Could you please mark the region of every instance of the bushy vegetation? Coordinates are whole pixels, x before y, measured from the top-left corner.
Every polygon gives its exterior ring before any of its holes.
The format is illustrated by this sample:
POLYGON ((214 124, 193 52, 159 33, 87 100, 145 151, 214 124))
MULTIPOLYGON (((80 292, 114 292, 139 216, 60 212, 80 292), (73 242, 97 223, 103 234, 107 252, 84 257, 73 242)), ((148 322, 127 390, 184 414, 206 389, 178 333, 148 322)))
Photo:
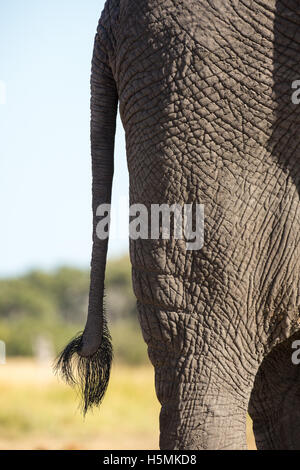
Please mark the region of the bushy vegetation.
MULTIPOLYGON (((53 354, 57 354, 68 341, 84 327, 87 312, 89 281, 89 271, 66 267, 62 267, 52 272, 32 271, 18 278, 6 279, 0 279, 0 339, 5 342, 8 356, 32 356, 36 354, 40 344, 46 344, 53 349, 53 354)), ((123 257, 108 262, 106 274, 106 306, 116 357, 121 361, 133 364, 142 363, 147 361, 146 347, 143 340, 137 318, 136 302, 132 291, 131 280, 131 270, 128 257, 123 257)))

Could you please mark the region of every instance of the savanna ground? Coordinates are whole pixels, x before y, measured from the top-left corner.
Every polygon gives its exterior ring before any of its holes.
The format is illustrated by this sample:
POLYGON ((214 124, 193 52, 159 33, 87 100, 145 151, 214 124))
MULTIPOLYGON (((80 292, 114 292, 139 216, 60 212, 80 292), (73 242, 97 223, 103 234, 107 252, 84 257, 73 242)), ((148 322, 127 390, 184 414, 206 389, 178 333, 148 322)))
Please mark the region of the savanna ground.
MULTIPOLYGON (((36 450, 57 449, 71 450, 84 449, 106 450, 125 449, 135 450, 140 449, 153 450, 158 449, 158 431, 159 405, 155 395, 153 370, 150 365, 132 366, 114 364, 108 392, 100 409, 88 414, 84 420, 78 409, 78 400, 74 391, 59 381, 52 373, 51 364, 38 362, 32 359, 7 359, 7 365, 0 365, 0 449, 32 449, 36 450)), ((249 419, 248 418, 247 437, 249 449, 256 449, 249 419)))

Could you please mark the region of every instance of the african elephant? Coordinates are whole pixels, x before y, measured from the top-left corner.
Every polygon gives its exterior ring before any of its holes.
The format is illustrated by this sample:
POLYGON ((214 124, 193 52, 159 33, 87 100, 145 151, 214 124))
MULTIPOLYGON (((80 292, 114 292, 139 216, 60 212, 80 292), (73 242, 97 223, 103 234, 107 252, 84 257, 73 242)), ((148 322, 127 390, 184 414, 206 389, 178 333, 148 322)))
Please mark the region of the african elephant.
POLYGON ((84 332, 67 346, 57 364, 69 382, 75 380, 73 366, 76 358, 86 407, 100 403, 108 382, 112 351, 103 304, 105 268, 108 240, 97 237, 97 206, 111 201, 115 129, 118 104, 125 135, 130 184, 130 204, 142 204, 149 209, 154 204, 203 204, 205 209, 204 246, 197 250, 188 250, 185 239, 169 237, 130 239, 133 288, 136 296, 141 328, 155 372, 156 393, 161 404, 160 421, 160 449, 246 449, 245 424, 248 409, 252 418, 257 447, 261 449, 300 449, 300 369, 291 361, 293 340, 300 338, 299 310, 300 302, 300 198, 300 109, 292 98, 294 82, 300 78, 300 8, 298 0, 107 0, 99 22, 93 52, 91 83, 91 143, 93 182, 93 242, 88 317, 84 332))

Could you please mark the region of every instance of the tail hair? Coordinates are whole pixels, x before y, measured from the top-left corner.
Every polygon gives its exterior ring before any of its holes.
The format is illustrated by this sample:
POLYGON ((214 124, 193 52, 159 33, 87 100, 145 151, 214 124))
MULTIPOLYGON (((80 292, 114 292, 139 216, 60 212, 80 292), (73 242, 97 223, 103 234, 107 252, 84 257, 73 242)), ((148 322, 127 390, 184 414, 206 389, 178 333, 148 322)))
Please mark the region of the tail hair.
POLYGON ((86 415, 87 411, 92 408, 100 405, 106 392, 110 376, 111 367, 113 356, 113 351, 111 341, 111 336, 106 324, 103 327, 103 332, 101 344, 96 352, 90 356, 85 357, 80 355, 83 338, 83 333, 79 333, 65 348, 60 354, 56 360, 54 366, 54 372, 62 377, 66 383, 78 389, 80 394, 83 415, 86 415))

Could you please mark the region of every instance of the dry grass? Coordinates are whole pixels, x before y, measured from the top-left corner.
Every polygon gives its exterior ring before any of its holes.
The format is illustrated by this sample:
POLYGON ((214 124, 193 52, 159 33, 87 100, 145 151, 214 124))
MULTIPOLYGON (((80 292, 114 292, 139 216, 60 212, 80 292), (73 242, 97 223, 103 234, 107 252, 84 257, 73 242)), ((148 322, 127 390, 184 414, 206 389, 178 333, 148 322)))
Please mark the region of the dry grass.
MULTIPOLYGON (((153 371, 151 366, 128 367, 123 365, 114 365, 109 389, 100 410, 88 415, 84 421, 78 410, 76 396, 73 390, 63 384, 53 375, 50 364, 41 364, 31 360, 19 359, 10 359, 6 365, 0 366, 0 394, 1 398, 0 415, 0 449, 103 449, 107 450, 122 449, 158 449, 158 430, 159 404, 155 396, 153 371)), ((250 421, 247 432, 249 448, 255 448, 250 421)))

